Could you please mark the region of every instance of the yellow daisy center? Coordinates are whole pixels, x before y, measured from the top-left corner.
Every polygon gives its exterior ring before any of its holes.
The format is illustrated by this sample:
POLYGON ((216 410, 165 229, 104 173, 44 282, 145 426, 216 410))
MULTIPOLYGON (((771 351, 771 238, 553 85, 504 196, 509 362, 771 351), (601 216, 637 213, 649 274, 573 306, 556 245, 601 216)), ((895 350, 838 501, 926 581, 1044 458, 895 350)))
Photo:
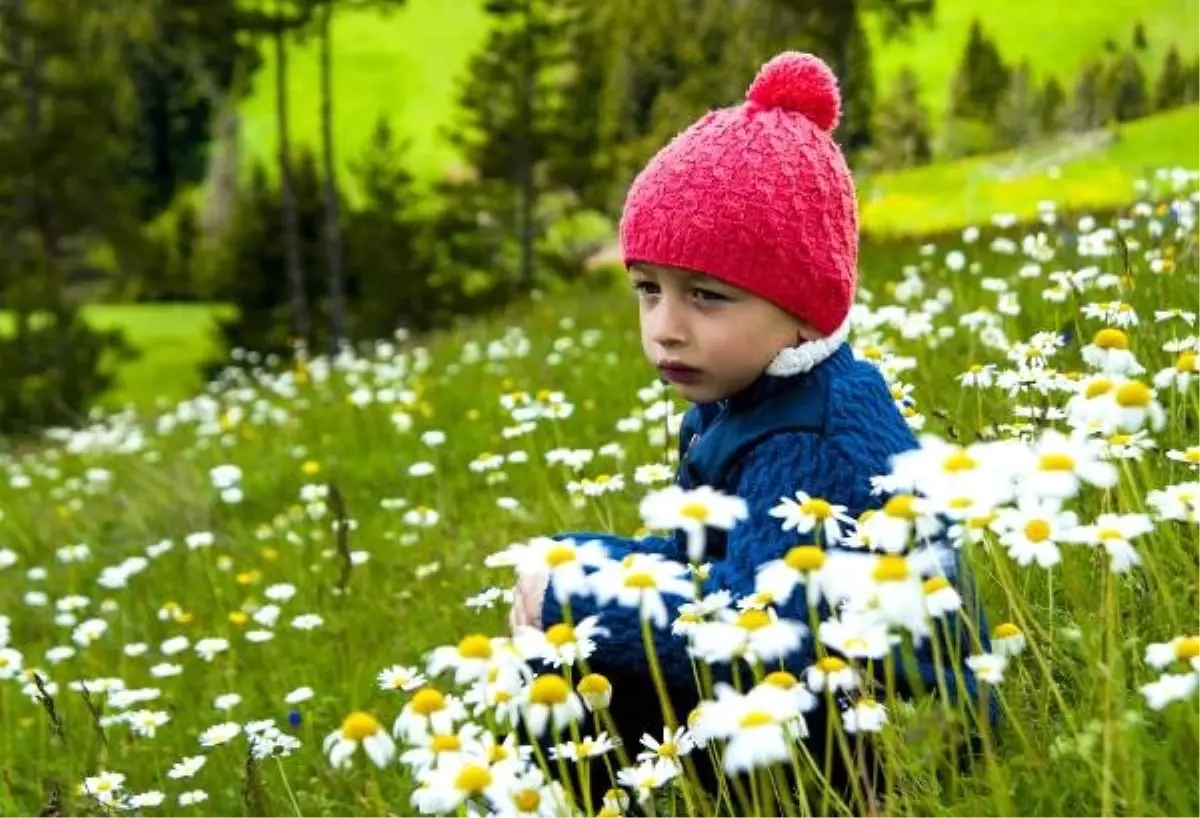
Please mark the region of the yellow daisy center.
POLYGON ((646 572, 632 572, 625 577, 624 586, 628 588, 641 589, 652 589, 657 587, 657 583, 652 575, 646 572))
POLYGON ((1177 643, 1175 649, 1176 658, 1182 661, 1189 661, 1200 655, 1200 638, 1192 636, 1180 639, 1177 643))
POLYGON ((923 589, 926 594, 932 594, 936 592, 950 587, 950 584, 946 578, 941 576, 936 576, 926 580, 923 584, 923 589))
POLYGON ((574 561, 576 557, 574 550, 562 544, 555 546, 548 551, 545 557, 545 561, 551 568, 555 568, 563 564, 574 561))
POLYGON ((526 789, 517 793, 514 797, 514 805, 522 812, 533 812, 540 806, 540 795, 535 789, 526 789))
POLYGON ((341 727, 341 733, 344 739, 351 741, 360 741, 379 732, 381 726, 375 717, 368 713, 356 710, 345 718, 341 727))
POLYGON ((749 631, 757 630, 770 624, 770 619, 768 615, 765 611, 751 608, 743 612, 738 616, 737 625, 742 628, 749 631))
POLYGON ((951 499, 948 503, 949 508, 960 510, 968 508, 972 505, 972 498, 964 496, 962 497, 956 497, 951 499))
POLYGON ((451 734, 440 734, 434 736, 431 742, 431 748, 435 753, 454 752, 461 749, 461 741, 457 735, 451 734))
POLYGON ((547 674, 538 677, 532 684, 530 692, 530 699, 533 703, 548 705, 558 705, 566 702, 570 693, 570 689, 563 677, 556 674, 547 674))
POLYGON ((953 473, 972 470, 978 467, 978 462, 973 458, 963 449, 959 449, 944 459, 942 466, 944 471, 953 473))
POLYGON ((826 558, 825 553, 817 546, 798 546, 790 549, 785 556, 785 563, 792 569, 798 572, 804 572, 813 571, 821 568, 826 558))
POLYGON ((458 646, 458 652, 463 658, 472 659, 487 659, 492 657, 492 649, 490 640, 486 636, 479 634, 472 634, 461 640, 458 646))
POLYGON ((1038 469, 1042 471, 1073 471, 1075 466, 1074 460, 1070 455, 1060 452, 1053 452, 1043 455, 1039 458, 1038 469))
POLYGON ((431 688, 423 688, 415 694, 411 702, 411 707, 414 713, 423 716, 428 716, 443 709, 445 705, 444 695, 438 690, 431 688))
POLYGON ((884 506, 883 512, 892 517, 909 520, 915 520, 917 515, 914 506, 914 498, 909 495, 898 495, 889 499, 884 506))
POLYGON ((681 516, 695 520, 699 522, 704 522, 710 517, 710 510, 703 504, 696 502, 690 502, 683 505, 680 509, 681 516))
POLYGON ((827 519, 833 516, 833 509, 831 503, 819 498, 811 498, 800 504, 799 508, 802 513, 812 516, 818 519, 827 519))
POLYGON ((1028 521, 1024 528, 1024 533, 1027 539, 1033 542, 1042 542, 1049 538, 1051 531, 1051 527, 1046 521, 1039 519, 1028 521))
POLYGON ((766 726, 771 724, 775 721, 770 715, 762 711, 751 711, 744 716, 741 720, 739 726, 744 729, 760 727, 766 726))
POLYGON ((822 673, 831 674, 845 670, 848 666, 844 660, 835 656, 824 656, 816 662, 816 666, 822 673))
POLYGON ((1009 639, 1021 635, 1022 631, 1014 623, 1006 622, 996 626, 993 631, 993 637, 1000 639, 1009 639))
POLYGON ((571 626, 564 623, 557 623, 546 631, 546 638, 549 643, 556 647, 562 647, 574 641, 575 636, 574 630, 571 626))
POLYGON ((872 576, 877 582, 892 581, 901 581, 907 579, 910 574, 909 565, 904 557, 897 555, 882 555, 877 561, 872 576))
POLYGON ((1139 381, 1130 381, 1121 385, 1116 392, 1116 402, 1122 407, 1147 407, 1151 400, 1151 391, 1147 386, 1139 381))
POLYGON ((461 792, 478 795, 482 793, 492 782, 492 776, 487 767, 476 764, 467 764, 459 771, 454 783, 455 788, 461 792))
POLYGON ((1175 364, 1175 368, 1177 372, 1192 372, 1197 370, 1197 357, 1195 353, 1191 351, 1184 351, 1179 356, 1175 364))
POLYGON ((764 677, 763 682, 780 688, 786 690, 794 688, 799 683, 794 675, 786 671, 775 671, 764 677))
POLYGON ((1100 540, 1118 540, 1123 539, 1122 534, 1114 528, 1101 528, 1097 533, 1097 538, 1100 540))
POLYGON ((1089 382, 1086 387, 1084 392, 1085 398, 1092 399, 1109 392, 1113 387, 1112 381, 1106 378, 1098 378, 1089 382))
POLYGON ((1096 333, 1093 340, 1094 345, 1102 349, 1109 349, 1128 350, 1129 346, 1129 340, 1127 334, 1121 330, 1110 328, 1105 328, 1096 333))

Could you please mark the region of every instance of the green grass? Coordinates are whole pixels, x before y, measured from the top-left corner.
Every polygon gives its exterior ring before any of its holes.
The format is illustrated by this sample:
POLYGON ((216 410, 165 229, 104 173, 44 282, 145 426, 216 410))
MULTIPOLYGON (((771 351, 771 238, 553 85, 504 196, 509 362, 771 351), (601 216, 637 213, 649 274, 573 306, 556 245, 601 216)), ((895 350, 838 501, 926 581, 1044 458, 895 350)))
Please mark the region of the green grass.
MULTIPOLYGON (((483 43, 487 23, 480 0, 409 0, 404 7, 385 16, 377 11, 355 11, 340 13, 334 24, 334 141, 343 169, 365 149, 379 115, 386 116, 398 132, 411 140, 410 166, 422 180, 435 176, 453 159, 453 152, 438 131, 451 123, 458 97, 456 85, 471 53, 483 43)), ((290 48, 288 57, 290 126, 296 142, 319 151, 320 113, 318 46, 316 40, 290 48)), ((242 106, 243 168, 256 158, 272 164, 277 150, 275 101, 274 52, 270 44, 263 47, 264 63, 256 76, 252 94, 242 106)))
MULTIPOLYGON (((121 329, 137 354, 133 360, 107 363, 116 369, 117 381, 101 402, 104 407, 118 407, 130 403, 145 409, 152 409, 158 401, 178 401, 198 392, 203 385, 199 368, 215 356, 218 349, 215 333, 217 320, 230 314, 226 305, 196 303, 180 304, 90 304, 83 307, 86 320, 97 329, 121 329)), ((0 333, 11 332, 11 316, 0 312, 0 333)))
POLYGON ((1102 53, 1105 40, 1110 37, 1120 49, 1132 48, 1134 22, 1143 21, 1149 46, 1142 54, 1142 63, 1153 88, 1165 54, 1173 43, 1186 59, 1197 54, 1196 30, 1200 24, 1200 5, 1193 0, 1105 0, 1083 4, 1069 0, 944 0, 938 2, 931 26, 919 26, 903 39, 883 42, 879 26, 871 27, 876 76, 880 94, 886 96, 892 79, 903 65, 909 65, 919 76, 923 100, 929 108, 935 130, 939 129, 954 75, 963 52, 972 20, 978 17, 999 48, 1005 60, 1014 65, 1026 58, 1038 82, 1054 74, 1070 94, 1078 68, 1086 61, 1102 53))
MULTIPOLYGON (((377 770, 359 752, 347 770, 332 770, 321 743, 357 710, 389 726, 415 694, 378 688, 376 674, 395 664, 421 667, 429 651, 475 634, 505 635, 505 608, 470 611, 462 600, 488 587, 509 588, 511 571, 485 565, 487 555, 534 536, 568 530, 631 532, 639 525, 638 503, 648 489, 633 482, 637 465, 662 462, 673 441, 655 440, 661 419, 628 433, 615 431, 621 418, 644 415, 654 399, 637 395, 656 375, 640 354, 633 300, 628 292, 593 291, 526 304, 432 340, 425 350, 381 348, 352 365, 238 377, 188 412, 121 421, 120 434, 87 439, 142 443, 74 452, 57 443, 0 463, 0 642, 52 684, 53 709, 31 701, 10 651, 0 654, 0 814, 36 814, 57 796, 66 814, 105 814, 79 796, 78 784, 106 769, 125 775, 125 793, 163 792, 167 801, 143 814, 310 815, 413 814, 411 776, 395 761, 377 770), (213 724, 268 719, 303 745, 287 758, 250 764, 244 734, 225 745, 203 748, 198 737, 213 724), (135 735, 129 724, 98 721, 121 711, 100 691, 86 699, 69 683, 99 677, 158 694, 133 706, 167 716, 153 737, 135 735), (502 401, 519 390, 540 401, 559 389, 575 411, 512 436, 517 421, 502 401), (570 481, 621 474, 626 489, 573 503, 570 481), (597 452, 579 473, 548 462, 547 452, 563 447, 597 452), (210 471, 221 465, 241 469, 239 503, 217 492, 210 471), (172 764, 198 754, 208 761, 191 779, 168 777, 172 764), (482 454, 519 452, 497 471, 476 470, 482 454), (264 609, 281 582, 295 588, 273 619, 264 609), (214 637, 229 643, 211 662, 198 655, 195 646, 214 637), (198 807, 177 808, 177 797, 197 788, 209 797, 198 807), (428 526, 405 518, 417 509, 439 513, 428 526), (292 624, 304 613, 321 617, 312 631, 292 624), (231 692, 242 700, 223 712, 213 702, 231 692), (431 429, 447 433, 442 447, 422 441, 431 429), (284 698, 303 686, 314 694, 298 704, 284 698), (163 642, 183 635, 188 645, 168 653, 163 642), (251 641, 250 630, 272 633, 270 641, 251 641), (417 462, 433 465, 424 477, 410 471, 417 462), (615 441, 624 458, 599 450, 615 441), (96 619, 108 627, 85 640, 96 619), (163 663, 179 673, 155 675, 163 663), (338 489, 322 501, 321 485, 338 489)), ((1148 645, 1196 633, 1198 575, 1194 523, 1156 521, 1153 532, 1133 539, 1142 564, 1116 577, 1105 548, 1063 542, 1058 566, 1018 565, 1004 546, 964 545, 964 558, 978 579, 992 624, 1015 623, 1029 640, 998 686, 1004 713, 972 771, 955 767, 946 743, 964 726, 959 708, 906 711, 887 698, 890 722, 879 740, 896 789, 886 793, 879 814, 1197 814, 1200 803, 1194 769, 1200 730, 1194 696, 1155 711, 1140 690, 1162 673, 1143 660, 1148 645)), ((1077 304, 1044 298, 1049 272, 1095 265, 1104 273, 1125 272, 1119 255, 1081 257, 1062 245, 1040 279, 1018 276, 1019 259, 990 248, 990 232, 963 249, 979 271, 948 272, 941 260, 952 244, 926 257, 914 245, 871 264, 871 309, 919 313, 921 297, 897 303, 888 281, 920 279, 928 297, 944 286, 953 300, 929 319, 931 331, 902 332, 887 321, 851 339, 862 355, 874 347, 916 363, 896 376, 912 386, 912 423, 970 444, 988 427, 1006 439, 1016 433, 1020 405, 1064 405, 1072 392, 1011 394, 1005 389, 962 390, 956 378, 975 362, 1009 369, 1009 346, 1074 319, 1085 342, 1106 323, 1080 314, 1080 304, 1121 299, 1142 318, 1127 340, 1149 379, 1178 361, 1163 345, 1196 331, 1182 321, 1154 321, 1155 309, 1199 310, 1195 245, 1140 223, 1123 232, 1138 240, 1132 289, 1087 282, 1077 304), (996 311, 995 279, 1006 284, 1020 311, 996 311), (959 319, 987 309, 996 331, 982 334, 959 319), (1172 259, 1168 273, 1148 271, 1153 257, 1172 259)), ((1165 421, 1140 461, 1118 460, 1119 482, 1108 491, 1088 487, 1066 503, 1087 524, 1103 512, 1140 513, 1153 490, 1196 480, 1196 469, 1167 455, 1194 445, 1200 404, 1195 380, 1158 390, 1165 421)), ((1090 371, 1077 342, 1058 351, 1047 364, 1061 372, 1090 371)), ((161 315, 143 328, 148 338, 170 323, 161 315)), ((1166 669, 1188 678, 1188 664, 1174 660, 1166 669)), ((432 681, 443 690, 457 689, 444 677, 432 681)))
POLYGON ((859 185, 863 230, 878 235, 918 235, 979 223, 996 213, 1010 213, 1024 220, 1036 216, 1039 201, 1054 200, 1062 209, 1113 208, 1133 195, 1135 181, 1152 176, 1157 168, 1181 167, 1193 171, 1200 168, 1196 134, 1200 123, 1200 110, 1194 105, 1120 126, 1117 139, 1105 143, 1103 133, 1087 136, 1073 135, 1042 146, 861 178, 859 185))

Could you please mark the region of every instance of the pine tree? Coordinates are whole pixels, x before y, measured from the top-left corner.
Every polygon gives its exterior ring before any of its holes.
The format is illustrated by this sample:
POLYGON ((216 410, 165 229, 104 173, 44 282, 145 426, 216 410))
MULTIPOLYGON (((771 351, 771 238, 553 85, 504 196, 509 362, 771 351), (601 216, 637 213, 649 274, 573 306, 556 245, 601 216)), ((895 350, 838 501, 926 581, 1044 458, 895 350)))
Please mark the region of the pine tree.
POLYGON ((905 65, 898 73, 892 87, 891 93, 877 109, 874 126, 874 153, 880 168, 899 168, 926 164, 932 159, 932 152, 927 109, 921 104, 919 79, 910 66, 905 65))
POLYGON ((1148 114, 1150 104, 1145 75, 1136 56, 1130 52, 1126 52, 1112 65, 1107 79, 1114 117, 1119 123, 1134 120, 1148 114))
POLYGON ((987 122, 993 121, 1001 100, 1010 82, 1010 70, 1003 60, 995 43, 987 37, 979 20, 975 19, 972 24, 966 45, 953 83, 949 113, 952 117, 987 122))
POLYGON ((518 239, 517 270, 509 271, 527 287, 532 286, 535 242, 540 228, 535 222, 538 195, 546 189, 545 168, 562 109, 565 82, 575 61, 587 57, 570 53, 568 33, 579 12, 580 0, 488 0, 485 7, 492 18, 492 29, 487 43, 472 59, 459 102, 464 117, 450 136, 479 181, 499 195, 492 197, 487 209, 518 239))
POLYGON ((1172 45, 1165 56, 1161 71, 1156 84, 1154 106, 1154 110, 1161 111, 1175 107, 1183 103, 1186 97, 1187 80, 1181 58, 1176 47, 1172 45))
POLYGON ((1037 98, 1037 105, 1038 127, 1041 134, 1046 135, 1057 134, 1067 126, 1067 98, 1065 90, 1057 78, 1052 76, 1047 78, 1037 98))
POLYGON ((1145 51, 1148 46, 1148 42, 1143 22, 1139 19, 1135 25, 1133 32, 1132 41, 1133 48, 1138 51, 1145 51))
POLYGON ((87 254, 99 249, 112 250, 121 268, 133 267, 139 244, 135 221, 136 201, 124 176, 133 125, 132 89, 121 64, 121 49, 143 30, 139 4, 114 2, 100 6, 83 0, 6 0, 0 7, 0 97, 0 248, 0 302, 13 318, 13 331, 0 336, 0 433, 23 432, 53 424, 75 423, 111 384, 110 355, 131 352, 118 331, 95 331, 84 319, 75 290, 83 277, 91 275, 87 254))
POLYGON ((1034 88, 1029 64, 1025 60, 1012 72, 1009 84, 998 108, 996 122, 996 132, 999 145, 1003 147, 1016 147, 1033 141, 1039 137, 1041 132, 1039 100, 1034 88))
POLYGON ((1084 131, 1100 127, 1108 123, 1112 116, 1112 107, 1110 89, 1105 79, 1105 66, 1100 60, 1091 60, 1082 65, 1077 75, 1074 90, 1072 109, 1070 119, 1071 128, 1076 131, 1084 131))

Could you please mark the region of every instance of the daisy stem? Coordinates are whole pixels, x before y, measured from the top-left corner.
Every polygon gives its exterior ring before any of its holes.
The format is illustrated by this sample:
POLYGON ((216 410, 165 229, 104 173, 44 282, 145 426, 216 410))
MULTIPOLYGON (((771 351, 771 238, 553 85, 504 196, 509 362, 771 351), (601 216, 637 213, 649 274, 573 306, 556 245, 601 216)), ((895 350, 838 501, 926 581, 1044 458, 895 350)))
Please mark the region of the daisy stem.
MULTIPOLYGON (((594 815, 593 803, 590 784, 590 759, 581 758, 577 756, 576 763, 579 774, 585 809, 588 815, 594 815)), ((578 724, 572 720, 569 726, 572 738, 577 748, 582 744, 581 735, 578 724)))
POLYGON ((293 791, 290 785, 279 756, 276 756, 275 759, 277 768, 282 782, 294 812, 297 817, 303 814, 298 804, 293 791))
POLYGON ((757 777, 752 774, 750 781, 752 805, 753 812, 751 814, 755 816, 764 816, 761 794, 759 790, 759 781, 757 777))
MULTIPOLYGON (((651 623, 646 617, 641 620, 641 627, 646 656, 655 688, 660 701, 663 717, 667 727, 674 733, 678 727, 678 722, 664 681, 661 667, 658 660, 651 623)), ((684 761, 687 775, 682 777, 688 779, 686 785, 681 780, 681 787, 687 807, 689 815, 698 815, 692 795, 691 786, 700 780, 690 759, 685 757, 684 761)))
MULTIPOLYGON (((791 815, 800 815, 795 801, 791 793, 786 771, 773 768, 767 768, 768 783, 772 786, 784 808, 782 814, 791 815)), ((808 815, 807 803, 803 814, 808 815)))

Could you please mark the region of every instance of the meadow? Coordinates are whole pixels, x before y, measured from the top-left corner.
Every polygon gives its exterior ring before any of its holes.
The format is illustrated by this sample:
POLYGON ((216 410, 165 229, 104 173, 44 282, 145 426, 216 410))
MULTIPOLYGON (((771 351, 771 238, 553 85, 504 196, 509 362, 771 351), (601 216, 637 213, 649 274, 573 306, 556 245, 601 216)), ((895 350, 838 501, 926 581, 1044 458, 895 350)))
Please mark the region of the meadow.
MULTIPOLYGON (((53 431, 39 447, 0 460, 0 813, 135 814, 564 814, 564 791, 551 787, 508 732, 507 716, 584 713, 562 753, 634 770, 626 795, 657 794, 660 808, 683 811, 692 792, 680 786, 678 757, 697 741, 721 763, 735 758, 735 745, 786 746, 821 800, 820 758, 809 767, 785 739, 802 716, 789 710, 745 711, 733 730, 707 723, 644 747, 609 748, 566 681, 577 668, 530 678, 525 661, 566 646, 587 654, 584 628, 509 642, 506 599, 515 563, 567 564, 540 537, 566 531, 645 532, 639 504, 669 483, 682 403, 663 390, 639 352, 633 294, 617 287, 542 298, 421 343, 386 338, 336 360, 266 361, 242 351, 217 380, 172 406, 115 412, 82 429, 53 431)), ((1198 741, 1197 524, 1200 405, 1197 364, 1197 173, 1169 169, 1148 175, 1119 215, 1062 217, 1049 202, 1029 225, 999 214, 938 241, 866 260, 851 340, 855 355, 878 366, 923 448, 895 485, 928 499, 888 505, 892 536, 942 515, 979 585, 992 628, 990 649, 971 658, 996 695, 1001 719, 982 729, 982 754, 962 769, 946 758, 951 738, 972 725, 973 706, 861 698, 827 728, 839 736, 871 734, 891 775, 877 805, 882 814, 1196 814, 1198 741)), ((850 579, 916 617, 894 635, 954 608, 953 596, 909 558, 862 549, 838 569, 802 550, 784 565, 835 586, 850 579)), ((806 637, 824 658, 792 675, 743 676, 748 696, 776 704, 828 697, 834 671, 868 672, 874 658, 817 628, 806 637)), ((742 814, 778 811, 818 811, 824 800, 790 802, 762 772, 749 794, 728 792, 724 808, 742 814)), ((742 612, 711 606, 706 616, 748 639, 764 624, 758 601, 742 612)), ((587 812, 613 815, 631 806, 616 798, 587 812)))

